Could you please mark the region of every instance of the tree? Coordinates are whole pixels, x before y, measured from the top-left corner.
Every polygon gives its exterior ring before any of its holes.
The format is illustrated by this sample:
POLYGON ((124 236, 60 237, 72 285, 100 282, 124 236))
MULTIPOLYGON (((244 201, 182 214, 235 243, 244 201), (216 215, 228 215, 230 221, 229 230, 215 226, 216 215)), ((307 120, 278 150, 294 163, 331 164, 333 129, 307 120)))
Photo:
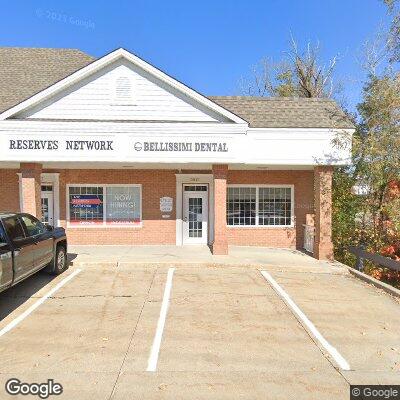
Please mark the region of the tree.
POLYGON ((388 7, 389 12, 392 19, 389 33, 390 37, 389 48, 391 52, 391 62, 400 61, 400 2, 397 0, 383 0, 388 7))
MULTIPOLYGON (((383 245, 392 239, 388 233, 387 226, 387 220, 395 224, 399 211, 393 209, 393 199, 389 192, 392 184, 400 180, 400 81, 397 73, 387 73, 381 76, 370 76, 364 88, 364 96, 363 101, 358 108, 362 120, 358 128, 357 139, 354 143, 354 163, 356 167, 355 173, 359 180, 363 180, 369 188, 369 192, 363 204, 363 212, 370 215, 370 227, 364 227, 364 232, 372 249, 376 251, 383 245)), ((393 226, 400 233, 400 226, 393 226)))
POLYGON ((324 97, 332 97, 338 87, 333 84, 333 76, 337 61, 337 57, 333 57, 328 63, 326 68, 320 61, 320 48, 319 44, 314 45, 307 43, 305 51, 301 51, 293 38, 292 39, 290 49, 283 60, 279 62, 275 62, 267 58, 260 61, 252 70, 252 75, 251 79, 242 81, 242 90, 245 94, 259 96, 288 97, 303 97, 307 98, 324 97))

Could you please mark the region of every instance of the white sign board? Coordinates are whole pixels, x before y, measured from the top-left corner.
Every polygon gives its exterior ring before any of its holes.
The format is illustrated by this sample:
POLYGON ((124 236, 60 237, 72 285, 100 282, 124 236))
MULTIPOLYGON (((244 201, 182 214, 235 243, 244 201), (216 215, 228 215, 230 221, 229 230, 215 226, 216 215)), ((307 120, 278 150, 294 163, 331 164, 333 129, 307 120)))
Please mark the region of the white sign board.
POLYGON ((173 208, 173 199, 170 197, 164 197, 160 198, 160 211, 163 212, 172 212, 173 208))

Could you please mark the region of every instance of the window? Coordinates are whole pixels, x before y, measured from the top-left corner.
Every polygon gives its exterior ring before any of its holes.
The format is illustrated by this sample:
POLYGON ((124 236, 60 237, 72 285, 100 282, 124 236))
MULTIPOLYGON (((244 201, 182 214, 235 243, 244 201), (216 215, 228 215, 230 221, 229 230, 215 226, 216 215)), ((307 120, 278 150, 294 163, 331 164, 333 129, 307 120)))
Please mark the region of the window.
MULTIPOLYGON (((0 246, 8 243, 7 242, 7 241, 3 231, 2 230, 1 226, 0 228, 0 246)), ((1 251, 1 247, 0 249, 1 251)))
POLYGON ((78 226, 105 225, 110 226, 123 225, 134 226, 140 225, 141 221, 141 189, 140 185, 129 185, 83 186, 70 186, 68 195, 69 219, 69 224, 78 226))
POLYGON ((207 191, 207 186, 205 185, 185 185, 184 188, 185 191, 207 191))
POLYGON ((88 225, 103 224, 104 217, 103 212, 103 187, 91 186, 81 186, 75 187, 69 187, 69 220, 71 224, 84 225, 88 225))
POLYGON ((51 185, 47 185, 47 184, 45 185, 41 185, 41 191, 44 192, 52 192, 53 190, 53 186, 51 185))
POLYGON ((292 226, 293 214, 293 191, 292 187, 278 186, 261 186, 257 187, 253 186, 249 187, 241 186, 229 186, 227 192, 227 224, 231 226, 292 226))
POLYGON ((244 187, 229 187, 227 195, 227 221, 228 225, 256 225, 256 188, 244 187))
POLYGON ((124 186, 106 187, 106 224, 136 224, 140 223, 140 187, 124 186))
POLYGON ((291 188, 273 187, 259 187, 259 198, 258 202, 259 206, 259 225, 277 225, 282 226, 287 225, 291 225, 291 188))
POLYGON ((114 93, 114 97, 113 102, 117 105, 131 105, 134 103, 133 94, 133 84, 131 78, 127 76, 120 76, 115 79, 114 93))
POLYGON ((10 217, 3 220, 3 223, 8 236, 12 242, 13 241, 20 240, 25 238, 24 230, 20 221, 17 217, 10 217))
POLYGON ((45 227, 40 221, 33 217, 25 215, 23 215, 22 218, 23 223, 25 224, 27 236, 35 236, 43 233, 47 231, 45 227))

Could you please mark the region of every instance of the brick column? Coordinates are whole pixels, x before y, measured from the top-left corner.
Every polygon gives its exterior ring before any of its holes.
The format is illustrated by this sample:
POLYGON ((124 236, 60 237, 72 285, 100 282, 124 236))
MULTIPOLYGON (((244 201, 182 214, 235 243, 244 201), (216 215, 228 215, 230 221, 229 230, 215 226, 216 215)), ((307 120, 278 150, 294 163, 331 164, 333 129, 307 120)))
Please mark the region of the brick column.
POLYGON ((314 257, 320 260, 333 260, 332 227, 332 181, 333 167, 319 166, 314 168, 314 194, 315 216, 315 232, 314 253, 314 257))
POLYGON ((20 182, 21 187, 20 194, 22 198, 21 201, 21 205, 22 207, 21 212, 25 212, 31 214, 35 216, 39 219, 41 218, 41 179, 42 165, 35 163, 21 163, 20 167, 20 171, 21 175, 20 182))
POLYGON ((214 179, 214 240, 212 246, 212 253, 215 255, 228 255, 228 245, 226 227, 226 206, 227 186, 226 179, 227 181, 228 165, 213 165, 212 168, 214 179))

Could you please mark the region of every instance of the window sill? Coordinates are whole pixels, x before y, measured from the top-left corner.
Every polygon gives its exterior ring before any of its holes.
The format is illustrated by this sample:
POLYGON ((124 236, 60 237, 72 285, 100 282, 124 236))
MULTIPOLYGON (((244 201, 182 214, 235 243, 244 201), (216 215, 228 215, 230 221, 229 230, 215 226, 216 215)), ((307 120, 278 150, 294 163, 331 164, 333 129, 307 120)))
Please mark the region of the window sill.
POLYGON ((108 225, 96 224, 98 225, 92 224, 82 225, 78 225, 67 223, 66 229, 87 229, 85 228, 91 229, 138 229, 143 228, 143 223, 141 223, 137 225, 131 226, 133 225, 117 225, 119 224, 113 225, 108 225))

